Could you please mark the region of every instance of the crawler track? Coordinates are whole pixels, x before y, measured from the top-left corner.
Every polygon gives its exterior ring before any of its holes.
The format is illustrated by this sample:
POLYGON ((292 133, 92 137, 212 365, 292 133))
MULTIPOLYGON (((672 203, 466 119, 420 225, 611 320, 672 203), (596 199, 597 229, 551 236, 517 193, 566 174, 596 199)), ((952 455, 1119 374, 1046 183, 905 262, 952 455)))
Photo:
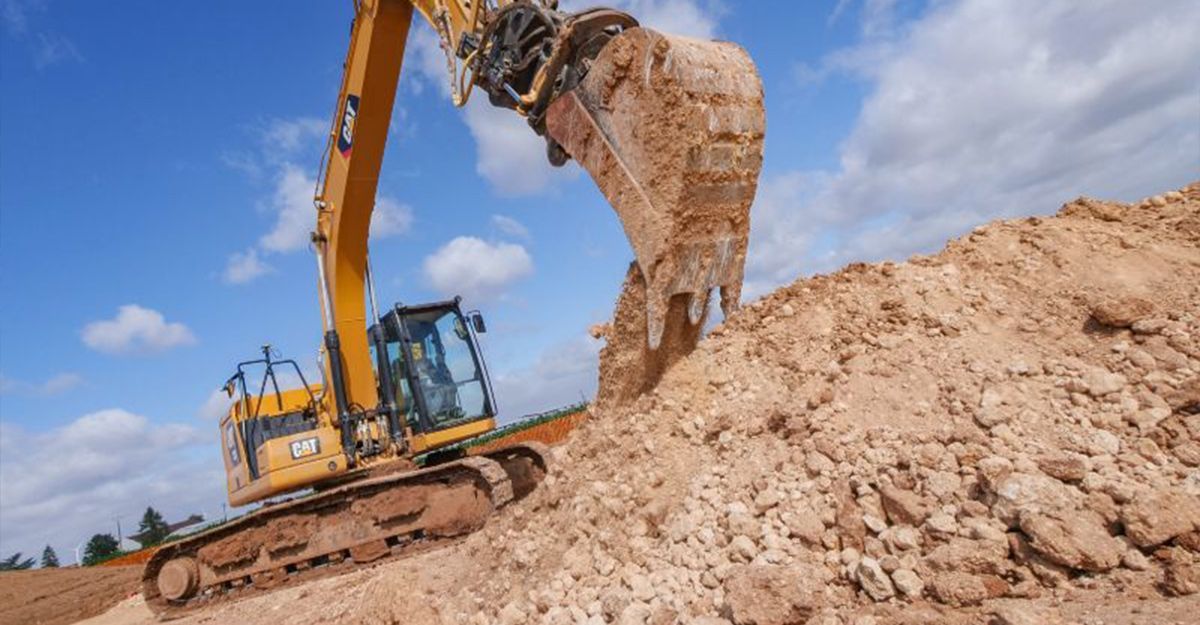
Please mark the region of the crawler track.
POLYGON ((270 506, 227 524, 163 547, 147 564, 142 575, 143 592, 148 606, 161 617, 175 618, 212 605, 271 590, 300 581, 348 571, 360 565, 407 556, 437 548, 479 529, 496 510, 534 490, 547 470, 545 447, 535 443, 515 445, 480 457, 470 457, 430 468, 363 479, 307 497, 270 506))

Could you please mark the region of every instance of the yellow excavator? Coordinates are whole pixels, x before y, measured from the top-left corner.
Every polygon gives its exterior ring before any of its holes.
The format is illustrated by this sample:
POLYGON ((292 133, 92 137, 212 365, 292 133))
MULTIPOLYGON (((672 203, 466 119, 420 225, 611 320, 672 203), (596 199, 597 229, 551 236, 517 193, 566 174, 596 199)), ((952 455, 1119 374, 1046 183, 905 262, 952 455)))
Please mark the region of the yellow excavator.
POLYGON ((150 608, 165 617, 177 616, 202 606, 436 544, 480 528, 494 511, 534 490, 547 469, 547 452, 538 444, 515 444, 484 456, 463 456, 462 443, 495 429, 496 405, 476 335, 487 330, 480 313, 463 311, 460 299, 379 310, 368 255, 368 231, 408 33, 415 12, 435 28, 445 54, 453 104, 463 106, 475 88, 484 91, 493 105, 513 110, 546 140, 548 159, 559 166, 574 158, 589 173, 618 213, 636 255, 637 296, 617 307, 637 305, 645 321, 636 350, 652 353, 683 336, 694 343, 714 289, 721 288, 721 306, 730 313, 740 297, 749 213, 761 164, 764 119, 761 82, 747 54, 736 45, 665 35, 643 28, 627 13, 601 8, 567 14, 552 0, 355 0, 349 47, 337 107, 314 200, 317 217, 313 234, 323 332, 319 381, 308 381, 294 360, 278 360, 266 346, 262 358, 241 363, 224 388, 236 401, 219 424, 230 503, 237 506, 275 500, 238 519, 162 547, 143 569, 143 593, 150 608), (281 389, 280 378, 299 380, 299 388, 281 389))

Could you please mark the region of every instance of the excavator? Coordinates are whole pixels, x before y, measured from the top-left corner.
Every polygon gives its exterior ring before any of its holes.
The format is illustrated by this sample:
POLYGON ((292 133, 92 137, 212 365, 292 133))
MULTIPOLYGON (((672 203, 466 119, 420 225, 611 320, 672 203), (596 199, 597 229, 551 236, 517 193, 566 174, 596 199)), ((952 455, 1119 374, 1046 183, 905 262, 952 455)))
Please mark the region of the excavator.
POLYGON ((641 27, 633 16, 611 8, 561 11, 556 0, 355 0, 344 74, 314 197, 316 228, 312 234, 323 335, 319 356, 321 380, 308 381, 296 361, 277 358, 268 345, 259 358, 240 363, 224 388, 235 401, 219 425, 230 504, 265 504, 229 522, 161 547, 143 568, 143 594, 150 608, 167 619, 222 601, 437 545, 481 528, 495 511, 535 490, 548 468, 548 451, 537 443, 513 444, 483 456, 463 454, 463 443, 496 429, 496 403, 478 341, 487 326, 479 312, 464 311, 461 299, 380 309, 368 255, 369 227, 408 34, 415 14, 427 21, 441 41, 453 105, 464 106, 475 89, 485 92, 491 104, 514 112, 545 140, 548 160, 558 167, 573 159, 588 172, 616 211, 636 256, 616 315, 638 320, 636 338, 622 346, 635 356, 685 352, 695 342, 715 289, 727 315, 739 302, 752 202, 761 165, 764 120, 762 83, 747 53, 734 44, 667 35, 641 27), (298 388, 281 389, 281 381, 297 380, 298 388))

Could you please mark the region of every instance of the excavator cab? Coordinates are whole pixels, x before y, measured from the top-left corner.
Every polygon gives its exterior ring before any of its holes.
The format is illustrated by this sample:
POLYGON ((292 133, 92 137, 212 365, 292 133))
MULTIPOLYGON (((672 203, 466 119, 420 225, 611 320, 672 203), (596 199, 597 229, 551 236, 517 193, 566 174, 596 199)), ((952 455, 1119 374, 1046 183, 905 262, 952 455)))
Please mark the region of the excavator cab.
POLYGON ((455 442, 493 428, 496 410, 493 392, 485 363, 481 355, 476 332, 486 327, 477 311, 468 316, 462 312, 459 297, 453 300, 409 306, 397 305, 380 319, 381 339, 387 358, 379 359, 379 342, 372 346, 379 367, 386 367, 386 371, 377 372, 380 385, 391 384, 391 389, 380 388, 380 396, 394 399, 405 427, 410 433, 410 447, 417 453, 455 442))

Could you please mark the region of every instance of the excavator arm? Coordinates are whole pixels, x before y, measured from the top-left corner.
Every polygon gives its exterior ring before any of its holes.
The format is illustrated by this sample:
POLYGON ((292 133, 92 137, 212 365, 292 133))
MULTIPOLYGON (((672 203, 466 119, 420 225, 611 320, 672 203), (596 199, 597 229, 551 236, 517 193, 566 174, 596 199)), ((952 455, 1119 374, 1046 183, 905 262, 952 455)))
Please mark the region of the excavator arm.
POLYGON ((371 341, 381 341, 377 334, 368 340, 363 332, 379 318, 377 309, 367 318, 366 297, 370 282, 367 247, 370 221, 409 29, 415 11, 435 28, 447 59, 447 74, 454 104, 464 105, 476 85, 487 91, 491 102, 527 117, 536 132, 545 132, 544 115, 553 96, 579 76, 580 52, 596 53, 599 44, 636 22, 624 13, 597 9, 570 16, 554 11, 555 2, 439 0, 358 0, 338 102, 315 200, 318 216, 313 241, 317 253, 324 337, 322 348, 326 378, 325 415, 334 415, 350 465, 354 465, 354 423, 357 415, 369 409, 388 413, 394 439, 402 430, 395 397, 379 397, 379 389, 388 389, 386 368, 371 367, 371 341))
POLYGON ((762 87, 749 57, 737 45, 673 37, 638 28, 634 17, 611 9, 591 9, 573 14, 557 11, 557 0, 357 0, 343 82, 316 199, 318 218, 313 238, 318 257, 323 323, 327 397, 342 429, 344 448, 353 450, 351 425, 355 412, 378 407, 395 413, 395 398, 380 397, 365 329, 374 323, 366 314, 369 226, 404 53, 414 11, 435 28, 445 54, 453 104, 463 106, 475 88, 485 91, 492 105, 509 108, 526 119, 534 132, 546 137, 550 162, 559 165, 572 157, 588 170, 618 214, 635 252, 643 293, 637 298, 647 325, 631 349, 648 348, 650 356, 690 351, 713 289, 721 286, 723 308, 730 313, 739 298, 749 225, 748 212, 761 166, 763 126, 762 87), (664 336, 685 342, 659 350, 664 336))

